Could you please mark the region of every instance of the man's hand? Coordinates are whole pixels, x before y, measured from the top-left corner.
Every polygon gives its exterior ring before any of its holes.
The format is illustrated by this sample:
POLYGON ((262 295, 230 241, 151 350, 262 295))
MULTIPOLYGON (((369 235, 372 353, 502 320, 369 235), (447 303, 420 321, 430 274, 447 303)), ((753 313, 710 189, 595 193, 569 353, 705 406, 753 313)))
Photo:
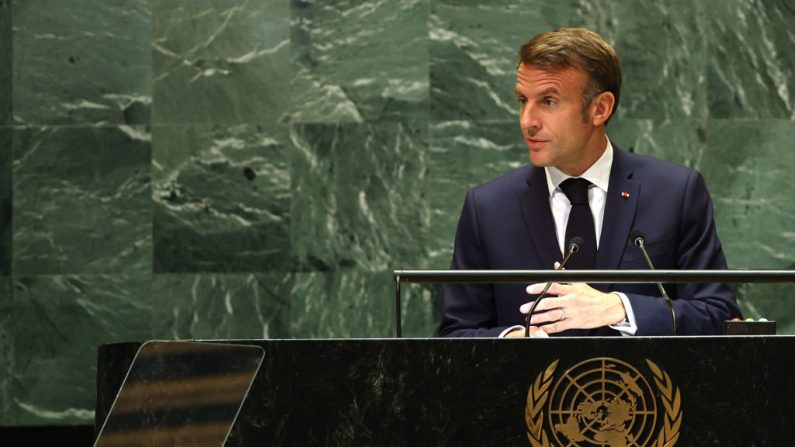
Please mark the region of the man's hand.
MULTIPOLYGON (((530 326, 530 338, 545 338, 549 335, 542 329, 535 326, 530 326)), ((525 332, 525 328, 520 328, 509 332, 505 334, 504 338, 524 338, 525 332)))
MULTIPOLYGON (((540 328, 545 334, 557 333, 569 329, 588 329, 617 324, 625 321, 626 313, 621 299, 616 293, 604 293, 597 290, 584 283, 564 284, 552 283, 548 291, 548 296, 541 301, 537 307, 530 322, 534 326, 544 323, 549 323, 540 328)), ((528 294, 538 294, 546 287, 544 283, 529 285, 526 290, 528 294)), ((520 313, 528 314, 533 302, 527 302, 520 307, 520 313)), ((506 336, 512 336, 512 332, 506 336)))

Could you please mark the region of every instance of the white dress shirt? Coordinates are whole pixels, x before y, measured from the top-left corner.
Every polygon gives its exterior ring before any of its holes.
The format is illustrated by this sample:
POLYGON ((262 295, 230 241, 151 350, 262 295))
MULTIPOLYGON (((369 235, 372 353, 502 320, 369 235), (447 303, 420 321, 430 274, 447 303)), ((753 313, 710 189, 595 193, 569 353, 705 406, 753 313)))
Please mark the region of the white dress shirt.
MULTIPOLYGON (((604 216, 605 204, 613 158, 613 149, 612 145, 608 139, 606 149, 600 158, 579 177, 591 182, 588 191, 589 206, 593 215, 595 233, 598 250, 604 216)), ((565 238, 567 222, 571 209, 571 205, 567 197, 560 187, 562 182, 572 177, 553 167, 545 167, 546 178, 550 195, 550 205, 556 229, 558 243, 562 256, 565 251, 565 238)), ((634 315, 629 301, 625 294, 620 292, 615 292, 621 299, 627 314, 627 319, 625 323, 617 325, 611 325, 610 327, 619 331, 624 335, 635 335, 637 328, 634 315)), ((513 330, 523 326, 514 326, 505 330, 499 337, 502 337, 513 330)))

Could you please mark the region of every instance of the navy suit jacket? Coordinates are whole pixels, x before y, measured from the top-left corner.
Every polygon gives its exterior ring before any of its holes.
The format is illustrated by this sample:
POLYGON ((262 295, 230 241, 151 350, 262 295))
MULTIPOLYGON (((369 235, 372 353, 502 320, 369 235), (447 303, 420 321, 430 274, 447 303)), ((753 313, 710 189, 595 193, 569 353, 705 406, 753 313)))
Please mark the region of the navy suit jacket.
MULTIPOLYGON (((648 269, 640 249, 628 238, 633 228, 643 232, 650 258, 657 269, 726 269, 726 262, 714 224, 712 202, 703 178, 697 171, 645 156, 624 152, 615 147, 595 269, 648 269)), ((452 269, 548 269, 562 259, 550 206, 548 186, 543 168, 528 165, 468 191, 456 233, 452 269)), ((520 305, 535 298, 525 293, 525 284, 447 284, 444 290, 442 317, 439 332, 440 336, 496 336, 510 326, 523 324, 525 318, 519 311, 520 305)), ((741 315, 733 291, 726 284, 665 284, 666 290, 673 301, 679 335, 721 334, 724 320, 741 315)), ((627 295, 635 315, 638 335, 672 335, 670 314, 655 284, 593 284, 594 288, 604 291, 620 291, 627 295)), ((594 329, 565 331, 555 335, 570 336, 595 335, 620 335, 618 331, 605 327, 594 329)))

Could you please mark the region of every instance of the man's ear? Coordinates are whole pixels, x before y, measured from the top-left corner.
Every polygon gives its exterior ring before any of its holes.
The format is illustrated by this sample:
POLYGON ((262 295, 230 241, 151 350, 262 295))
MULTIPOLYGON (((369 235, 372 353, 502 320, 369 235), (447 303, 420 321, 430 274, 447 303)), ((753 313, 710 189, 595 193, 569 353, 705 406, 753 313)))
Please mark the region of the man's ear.
POLYGON ((591 106, 591 120, 593 125, 597 126, 605 124, 612 114, 615 106, 615 96, 609 91, 599 93, 592 101, 591 106))

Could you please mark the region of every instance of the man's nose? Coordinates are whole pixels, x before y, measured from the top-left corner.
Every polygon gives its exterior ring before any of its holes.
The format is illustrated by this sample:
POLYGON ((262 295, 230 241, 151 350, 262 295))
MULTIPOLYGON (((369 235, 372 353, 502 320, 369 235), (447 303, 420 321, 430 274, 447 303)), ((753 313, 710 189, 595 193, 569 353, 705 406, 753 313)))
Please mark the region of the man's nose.
POLYGON ((533 108, 529 104, 524 106, 520 112, 520 125, 523 130, 532 135, 540 129, 541 123, 536 114, 533 108))

